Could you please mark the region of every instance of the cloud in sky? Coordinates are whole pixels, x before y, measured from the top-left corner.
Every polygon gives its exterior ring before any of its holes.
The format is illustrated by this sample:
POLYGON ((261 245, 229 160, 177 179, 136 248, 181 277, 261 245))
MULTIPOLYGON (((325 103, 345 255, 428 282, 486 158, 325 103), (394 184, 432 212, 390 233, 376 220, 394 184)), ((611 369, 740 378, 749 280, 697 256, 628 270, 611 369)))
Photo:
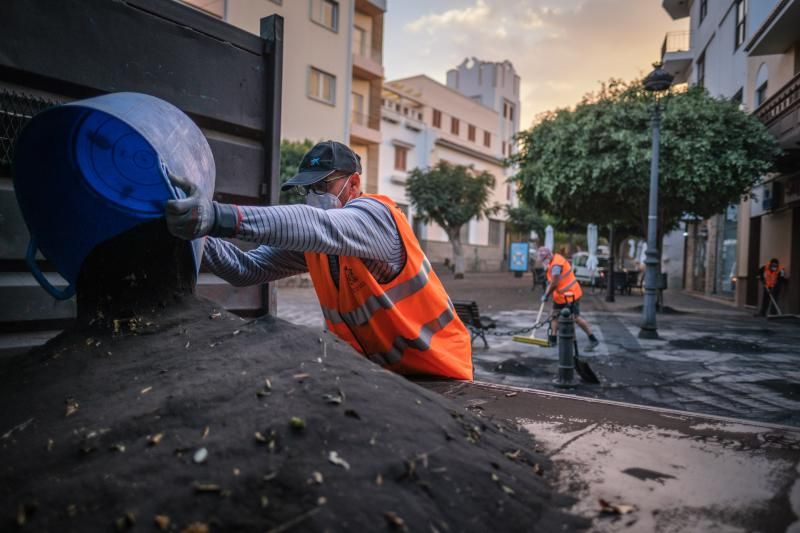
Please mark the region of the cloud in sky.
POLYGON ((539 112, 573 105, 587 92, 596 90, 601 82, 612 77, 630 79, 650 71, 652 61, 659 59, 660 45, 666 31, 687 29, 687 21, 672 21, 656 0, 440 0, 433 2, 422 0, 390 0, 386 17, 384 62, 389 79, 424 73, 443 82, 448 69, 457 66, 466 56, 491 61, 511 60, 521 78, 521 127, 527 127, 539 112))

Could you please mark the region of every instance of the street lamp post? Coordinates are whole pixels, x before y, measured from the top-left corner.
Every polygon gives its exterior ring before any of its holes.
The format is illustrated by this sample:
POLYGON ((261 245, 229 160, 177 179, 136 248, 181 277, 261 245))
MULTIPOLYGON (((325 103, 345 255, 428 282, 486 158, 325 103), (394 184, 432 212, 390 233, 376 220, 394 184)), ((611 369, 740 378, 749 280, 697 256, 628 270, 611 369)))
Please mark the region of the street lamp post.
POLYGON ((641 325, 639 334, 639 338, 652 339, 658 338, 656 319, 657 288, 660 271, 657 237, 658 205, 658 186, 660 131, 660 115, 661 111, 659 94, 670 87, 673 77, 661 68, 661 63, 655 63, 653 71, 644 79, 644 89, 656 95, 652 113, 652 150, 649 197, 647 246, 645 263, 646 267, 645 280, 645 292, 641 325))

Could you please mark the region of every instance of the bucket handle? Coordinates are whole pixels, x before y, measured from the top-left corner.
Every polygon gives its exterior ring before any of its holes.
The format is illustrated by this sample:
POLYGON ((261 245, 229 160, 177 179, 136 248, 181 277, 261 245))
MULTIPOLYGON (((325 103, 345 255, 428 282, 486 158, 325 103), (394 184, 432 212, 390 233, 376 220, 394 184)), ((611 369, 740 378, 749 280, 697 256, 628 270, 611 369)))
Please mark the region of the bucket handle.
POLYGON ((38 248, 35 239, 31 237, 27 250, 26 259, 26 263, 32 274, 42 288, 50 294, 54 298, 58 300, 65 300, 71 298, 75 293, 75 288, 73 284, 68 285, 65 289, 61 290, 53 286, 46 278, 37 265, 35 257, 38 248))

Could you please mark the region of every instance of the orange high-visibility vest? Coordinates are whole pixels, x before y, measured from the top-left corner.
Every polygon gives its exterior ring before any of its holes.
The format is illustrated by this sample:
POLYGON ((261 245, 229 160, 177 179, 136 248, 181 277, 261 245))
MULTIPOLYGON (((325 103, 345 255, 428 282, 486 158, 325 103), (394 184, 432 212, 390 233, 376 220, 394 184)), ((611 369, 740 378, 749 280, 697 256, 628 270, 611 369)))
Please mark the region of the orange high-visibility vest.
POLYGON ((406 252, 406 263, 398 275, 388 283, 382 284, 375 279, 359 257, 338 256, 339 272, 338 288, 331 275, 328 255, 321 253, 306 252, 305 257, 328 329, 372 361, 400 374, 426 374, 458 379, 471 380, 473 376, 470 335, 458 316, 440 280, 432 269, 404 215, 387 196, 365 194, 361 196, 379 201, 388 207, 395 221, 406 252))
POLYGON ((554 266, 561 265, 561 272, 558 285, 553 293, 553 301, 558 304, 564 304, 568 303, 565 293, 569 292, 573 294, 569 297, 570 302, 579 300, 583 294, 581 287, 576 278, 569 262, 561 255, 557 253, 552 257, 546 275, 549 284, 552 278, 552 270, 554 266))
POLYGON ((777 268, 774 272, 770 270, 768 262, 763 268, 764 276, 764 283, 765 287, 771 289, 775 287, 781 273, 781 268, 780 263, 777 268))

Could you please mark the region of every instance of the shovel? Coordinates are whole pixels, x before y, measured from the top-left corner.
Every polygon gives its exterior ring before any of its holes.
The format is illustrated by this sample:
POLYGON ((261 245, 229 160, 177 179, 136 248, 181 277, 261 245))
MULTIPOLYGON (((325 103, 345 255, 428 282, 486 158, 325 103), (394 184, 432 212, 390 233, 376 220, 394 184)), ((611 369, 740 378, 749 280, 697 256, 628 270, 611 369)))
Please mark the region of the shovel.
POLYGON ((545 339, 538 339, 535 337, 536 329, 539 324, 545 303, 543 300, 540 305, 537 315, 533 330, 530 337, 524 336, 513 336, 512 341, 544 347, 549 347, 550 345, 549 341, 545 339))
POLYGON ((600 382, 597 376, 586 361, 580 359, 577 340, 574 340, 574 356, 573 360, 575 369, 582 381, 592 384, 599 384, 600 382))

